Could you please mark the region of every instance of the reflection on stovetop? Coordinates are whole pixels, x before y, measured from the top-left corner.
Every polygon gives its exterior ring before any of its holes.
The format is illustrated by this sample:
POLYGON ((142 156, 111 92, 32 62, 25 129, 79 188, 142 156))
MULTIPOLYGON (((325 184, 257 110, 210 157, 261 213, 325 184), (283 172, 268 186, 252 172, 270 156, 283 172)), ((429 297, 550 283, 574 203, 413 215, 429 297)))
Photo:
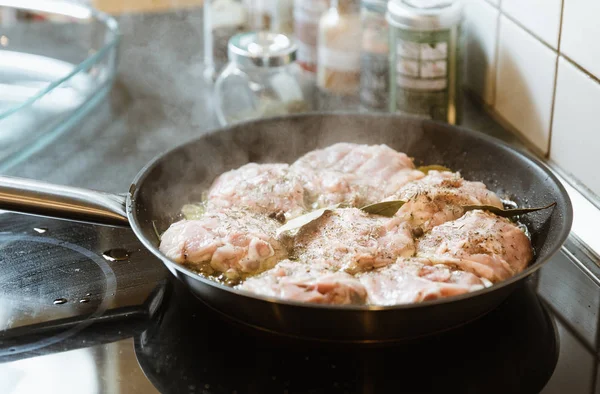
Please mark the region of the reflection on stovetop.
MULTIPOLYGON (((80 334, 90 325, 90 330, 99 330, 99 323, 106 324, 126 319, 131 322, 147 320, 155 305, 150 303, 150 299, 156 299, 157 284, 165 278, 166 270, 149 252, 142 248, 132 232, 128 229, 89 225, 23 215, 3 213, 1 217, 0 242, 0 357, 21 358, 54 351, 62 351, 82 346, 80 334)), ((114 337, 109 329, 105 329, 102 334, 94 336, 94 341, 83 346, 113 341, 114 337)))
POLYGON ((192 297, 174 281, 173 290, 161 313, 144 333, 135 340, 138 359, 144 372, 160 391, 166 393, 188 392, 217 393, 384 393, 398 392, 423 393, 455 392, 460 393, 539 393, 552 374, 558 357, 557 333, 549 314, 536 295, 531 282, 522 286, 497 309, 480 319, 461 328, 418 341, 386 346, 334 344, 296 340, 267 334, 229 322, 192 297))

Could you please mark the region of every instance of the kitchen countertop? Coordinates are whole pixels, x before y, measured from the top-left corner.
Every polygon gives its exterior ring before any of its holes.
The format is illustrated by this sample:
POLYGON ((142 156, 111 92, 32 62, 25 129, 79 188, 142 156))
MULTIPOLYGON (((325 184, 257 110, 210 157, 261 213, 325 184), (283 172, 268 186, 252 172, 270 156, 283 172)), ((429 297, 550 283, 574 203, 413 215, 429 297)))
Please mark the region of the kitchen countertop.
MULTIPOLYGON (((9 171, 6 175, 29 177, 45 181, 118 193, 125 192, 134 176, 153 157, 176 145, 197 137, 218 126, 212 107, 210 91, 202 76, 202 14, 199 9, 160 14, 125 14, 118 17, 123 36, 118 75, 111 93, 80 124, 30 159, 9 171)), ((594 373, 582 374, 598 367, 595 356, 598 319, 596 313, 600 300, 591 296, 596 288, 590 277, 562 254, 541 271, 539 293, 552 310, 567 311, 556 327, 564 344, 556 370, 548 386, 551 392, 593 392, 597 380, 594 373), (577 278, 573 285, 565 286, 564 277, 577 278), (588 339, 589 345, 580 345, 578 338, 588 339), (582 302, 593 298, 593 308, 582 302)), ((90 381, 97 379, 98 392, 149 393, 157 392, 138 365, 139 359, 135 353, 134 339, 120 332, 113 340, 91 346, 77 344, 73 350, 24 359, 0 366, 0 381, 4 382, 1 391, 27 374, 32 379, 25 381, 33 388, 36 382, 68 392, 85 392, 78 388, 89 387, 90 381)), ((497 137, 520 146, 517 138, 509 133, 484 112, 476 101, 465 96, 463 126, 497 137)), ((190 392, 204 392, 204 388, 191 383, 187 386, 190 392)), ((105 238, 116 236, 104 233, 105 238)))

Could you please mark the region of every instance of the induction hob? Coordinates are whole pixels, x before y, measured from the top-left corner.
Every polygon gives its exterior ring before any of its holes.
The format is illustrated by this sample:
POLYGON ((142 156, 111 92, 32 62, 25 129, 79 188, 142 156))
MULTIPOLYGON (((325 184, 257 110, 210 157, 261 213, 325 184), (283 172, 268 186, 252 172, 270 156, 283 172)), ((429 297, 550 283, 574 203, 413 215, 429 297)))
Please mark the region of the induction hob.
POLYGON ((600 308, 600 282, 568 249, 560 253, 516 291, 498 308, 482 318, 457 329, 423 339, 391 345, 364 346, 303 341, 266 334, 232 322, 211 311, 178 284, 158 260, 143 248, 130 230, 4 213, 0 233, 0 393, 7 393, 249 393, 435 393, 444 392, 477 393, 600 393, 598 378, 598 312, 600 308))

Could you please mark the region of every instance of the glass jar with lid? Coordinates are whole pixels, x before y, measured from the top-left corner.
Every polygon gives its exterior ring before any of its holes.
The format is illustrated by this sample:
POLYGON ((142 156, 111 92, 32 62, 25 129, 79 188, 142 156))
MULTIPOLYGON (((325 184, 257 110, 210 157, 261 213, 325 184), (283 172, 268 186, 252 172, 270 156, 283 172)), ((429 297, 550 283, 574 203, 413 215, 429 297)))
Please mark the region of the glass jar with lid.
POLYGON ((212 82, 219 71, 227 62, 227 46, 229 39, 237 33, 248 30, 248 14, 245 3, 241 0, 206 0, 203 10, 204 16, 203 29, 204 27, 204 75, 207 81, 212 82))
POLYGON ((250 31, 273 31, 284 34, 293 33, 293 0, 206 0, 204 7, 204 63, 205 67, 204 76, 211 84, 227 62, 228 42, 235 34, 250 31))
POLYGON ((459 124, 461 115, 460 64, 459 41, 462 17, 463 2, 459 0, 389 0, 386 17, 390 28, 390 54, 389 105, 390 111, 410 114, 453 124, 459 124))
POLYGON ((294 35, 297 41, 299 47, 298 58, 298 62, 303 69, 311 73, 317 73, 318 34, 319 22, 322 16, 328 9, 330 4, 329 0, 294 0, 293 7, 293 23, 294 35))
POLYGON ((362 38, 361 49, 361 66, 360 89, 360 99, 362 107, 369 110, 387 110, 389 74, 389 33, 386 18, 387 0, 361 0, 361 7, 362 38))
POLYGON ((332 0, 330 9, 321 17, 319 25, 317 73, 317 85, 323 93, 338 96, 357 96, 359 91, 360 79, 361 28, 360 17, 360 5, 358 0, 332 0))
POLYGON ((271 31, 288 35, 293 34, 293 0, 244 0, 248 16, 248 31, 271 31))
POLYGON ((297 48, 294 42, 285 35, 271 32, 251 32, 234 35, 228 45, 229 62, 217 79, 214 92, 217 116, 222 125, 269 116, 283 115, 305 111, 311 108, 309 104, 310 85, 303 81, 301 70, 296 61, 297 48))

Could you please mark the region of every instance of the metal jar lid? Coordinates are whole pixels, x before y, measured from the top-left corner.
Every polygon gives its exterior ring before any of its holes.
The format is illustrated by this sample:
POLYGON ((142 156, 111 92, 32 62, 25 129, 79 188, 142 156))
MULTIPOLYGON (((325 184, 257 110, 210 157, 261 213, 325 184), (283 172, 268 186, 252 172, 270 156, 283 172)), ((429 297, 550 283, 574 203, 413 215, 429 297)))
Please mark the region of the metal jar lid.
POLYGON ((229 41, 228 46, 228 55, 229 61, 237 63, 241 65, 252 65, 262 67, 277 67, 292 63, 296 60, 297 46, 292 40, 285 35, 271 32, 247 32, 234 35, 229 41))
POLYGON ((391 26, 410 30, 423 31, 431 31, 448 29, 453 27, 460 23, 462 16, 463 3, 459 0, 390 0, 388 4, 386 19, 391 26))

